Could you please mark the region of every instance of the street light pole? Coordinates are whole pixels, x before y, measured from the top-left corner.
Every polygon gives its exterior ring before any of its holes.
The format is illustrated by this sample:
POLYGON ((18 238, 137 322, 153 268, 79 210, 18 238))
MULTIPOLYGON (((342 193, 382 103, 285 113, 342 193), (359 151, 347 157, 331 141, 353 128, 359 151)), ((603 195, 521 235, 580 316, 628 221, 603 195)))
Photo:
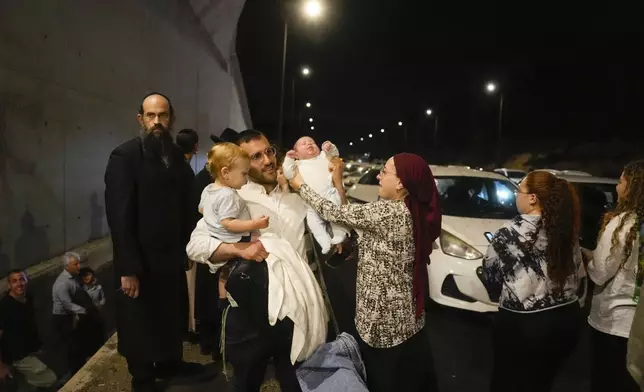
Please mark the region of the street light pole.
POLYGON ((496 156, 497 166, 500 167, 504 164, 501 162, 502 150, 502 137, 503 115, 503 111, 504 97, 503 93, 500 93, 499 110, 498 128, 497 143, 497 151, 496 156))
POLYGON ((496 163, 499 167, 503 165, 503 162, 501 162, 502 148, 502 138, 503 116, 504 95, 499 86, 494 82, 488 82, 485 87, 488 94, 495 94, 498 89, 499 91, 499 107, 497 139, 496 152, 495 157, 496 163))
POLYGON ((435 115, 433 138, 434 152, 433 156, 434 155, 433 159, 437 159, 438 153, 438 115, 435 115))
POLYGON ((285 83, 286 61, 287 50, 288 32, 288 24, 285 17, 284 27, 283 40, 282 66, 281 71, 281 79, 280 106, 279 110, 278 133, 278 145, 283 145, 283 127, 284 105, 285 83))

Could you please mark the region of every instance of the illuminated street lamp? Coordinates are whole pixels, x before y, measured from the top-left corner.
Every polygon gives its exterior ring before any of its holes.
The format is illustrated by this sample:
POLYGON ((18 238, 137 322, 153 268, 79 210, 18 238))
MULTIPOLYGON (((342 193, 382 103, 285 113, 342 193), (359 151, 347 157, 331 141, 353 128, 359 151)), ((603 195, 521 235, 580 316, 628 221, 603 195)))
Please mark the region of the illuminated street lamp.
POLYGON ((303 13, 310 19, 315 19, 319 18, 322 14, 324 10, 322 5, 320 1, 312 0, 308 0, 303 5, 303 13))
POLYGON ((364 138, 362 137, 361 136, 360 141, 364 141, 364 138))
POLYGON ((434 117, 433 139, 434 155, 435 160, 438 153, 438 115, 434 114, 434 112, 430 109, 426 109, 425 113, 427 117, 434 117))
POLYGON ((399 121, 398 124, 399 127, 403 127, 404 135, 404 148, 407 148, 408 144, 408 131, 406 125, 404 128, 403 125, 404 125, 402 121, 399 121))
POLYGON ((369 134, 368 137, 371 138, 374 136, 371 134, 369 134))
POLYGON ((311 104, 312 103, 308 102, 304 105, 308 108, 311 108, 311 104))
POLYGON ((313 126, 311 126, 310 129, 313 130, 316 128, 313 126))
POLYGON ((381 133, 385 133, 385 129, 384 128, 380 130, 381 133))
POLYGON ((349 142, 349 146, 353 146, 353 142, 349 142))
POLYGON ((313 118, 309 118, 309 122, 312 123, 314 121, 313 118))
POLYGON ((311 73, 311 69, 308 67, 304 66, 303 68, 302 66, 301 72, 303 76, 309 76, 311 73))
MULTIPOLYGON (((501 157, 502 130, 503 118, 503 110, 504 96, 501 91, 499 94, 499 106, 498 129, 497 135, 496 158, 496 162, 498 166, 502 166, 501 157)), ((488 82, 485 87, 486 92, 491 95, 496 93, 499 89, 498 83, 492 82, 488 82)))
MULTIPOLYGON (((282 55, 280 103, 278 129, 278 144, 282 145, 283 141, 283 128, 284 106, 285 85, 286 73, 286 63, 288 44, 288 22, 286 18, 284 19, 283 48, 282 55)), ((320 19, 324 13, 324 6, 320 0, 305 0, 302 5, 301 13, 303 17, 309 20, 316 21, 320 19)), ((310 68, 304 68, 302 72, 304 76, 308 76, 310 73, 310 68)))

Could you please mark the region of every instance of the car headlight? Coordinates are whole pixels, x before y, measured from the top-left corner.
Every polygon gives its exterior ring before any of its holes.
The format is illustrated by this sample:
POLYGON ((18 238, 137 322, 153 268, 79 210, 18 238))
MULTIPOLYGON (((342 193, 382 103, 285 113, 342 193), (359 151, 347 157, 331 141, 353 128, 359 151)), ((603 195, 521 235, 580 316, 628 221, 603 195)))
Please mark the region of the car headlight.
POLYGON ((441 248, 444 253, 452 256, 469 260, 473 260, 482 258, 483 254, 474 248, 452 234, 444 230, 441 231, 440 242, 441 248))

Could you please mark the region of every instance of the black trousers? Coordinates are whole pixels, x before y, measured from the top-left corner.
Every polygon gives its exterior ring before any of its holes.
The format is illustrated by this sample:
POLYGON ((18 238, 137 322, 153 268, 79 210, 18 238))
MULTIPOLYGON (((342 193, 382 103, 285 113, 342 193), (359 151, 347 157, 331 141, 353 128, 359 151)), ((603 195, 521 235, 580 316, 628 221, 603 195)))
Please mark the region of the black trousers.
MULTIPOLYGON (((83 330, 74 329, 74 315, 52 315, 52 326, 55 342, 55 346, 59 353, 64 353, 66 363, 68 372, 75 373, 84 365, 86 351, 82 342, 83 336, 83 330)), ((84 325, 80 321, 79 326, 84 325)))
POLYGON ((105 330, 103 320, 101 315, 98 310, 88 311, 88 314, 80 319, 75 334, 76 334, 75 338, 79 341, 81 354, 84 358, 88 358, 94 355, 102 346, 105 342, 105 330))
POLYGON ((133 360, 129 358, 126 358, 128 366, 128 370, 132 377, 132 387, 142 387, 154 385, 157 376, 171 374, 178 367, 178 363, 181 362, 181 357, 174 360, 154 363, 155 362, 146 362, 133 360))
POLYGON ((432 351, 426 331, 422 330, 401 344, 390 348, 373 348, 361 339, 358 340, 367 375, 367 385, 370 392, 396 392, 404 390, 406 392, 433 392, 438 390, 434 369, 432 351))
POLYGON ((221 312, 218 305, 218 289, 219 271, 215 274, 210 273, 208 266, 204 264, 197 263, 197 271, 195 297, 195 316, 197 324, 197 331, 199 334, 199 343, 202 349, 213 352, 213 357, 217 356, 220 348, 219 343, 221 327, 221 312))
POLYGON ((628 339, 604 333, 591 327, 591 367, 592 371, 591 376, 591 392, 617 391, 624 392, 640 392, 639 387, 628 371, 626 363, 628 339))
POLYGON ((493 334, 494 356, 494 366, 491 383, 490 392, 546 392, 551 390, 557 373, 578 343, 581 328, 583 324, 581 309, 577 302, 569 305, 533 313, 517 313, 501 309, 496 316, 493 334), (525 378, 529 374, 535 377, 525 378))
POLYGON ((300 386, 295 373, 296 367, 290 363, 290 352, 293 328, 293 323, 288 319, 279 322, 273 327, 266 325, 258 326, 255 318, 250 316, 244 311, 239 308, 229 308, 226 323, 226 341, 225 352, 226 360, 230 362, 234 369, 235 379, 235 392, 259 392, 264 379, 267 366, 271 357, 275 366, 275 375, 283 392, 301 392, 300 386))

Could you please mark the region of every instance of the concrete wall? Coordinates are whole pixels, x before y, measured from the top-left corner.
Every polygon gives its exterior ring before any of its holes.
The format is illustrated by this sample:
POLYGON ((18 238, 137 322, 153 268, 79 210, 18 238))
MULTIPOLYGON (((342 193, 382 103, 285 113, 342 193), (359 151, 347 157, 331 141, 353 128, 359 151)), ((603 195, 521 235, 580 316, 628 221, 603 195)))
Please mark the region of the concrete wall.
POLYGON ((196 171, 204 165, 210 133, 219 134, 224 127, 243 128, 251 126, 234 48, 237 21, 245 0, 88 0, 78 1, 56 0, 3 0, 0 4, 0 277, 7 268, 24 267, 85 242, 108 234, 104 213, 104 170, 110 150, 139 133, 135 117, 141 99, 148 91, 161 91, 172 99, 178 117, 174 132, 186 127, 197 129, 203 141, 199 157, 192 162, 196 171))

